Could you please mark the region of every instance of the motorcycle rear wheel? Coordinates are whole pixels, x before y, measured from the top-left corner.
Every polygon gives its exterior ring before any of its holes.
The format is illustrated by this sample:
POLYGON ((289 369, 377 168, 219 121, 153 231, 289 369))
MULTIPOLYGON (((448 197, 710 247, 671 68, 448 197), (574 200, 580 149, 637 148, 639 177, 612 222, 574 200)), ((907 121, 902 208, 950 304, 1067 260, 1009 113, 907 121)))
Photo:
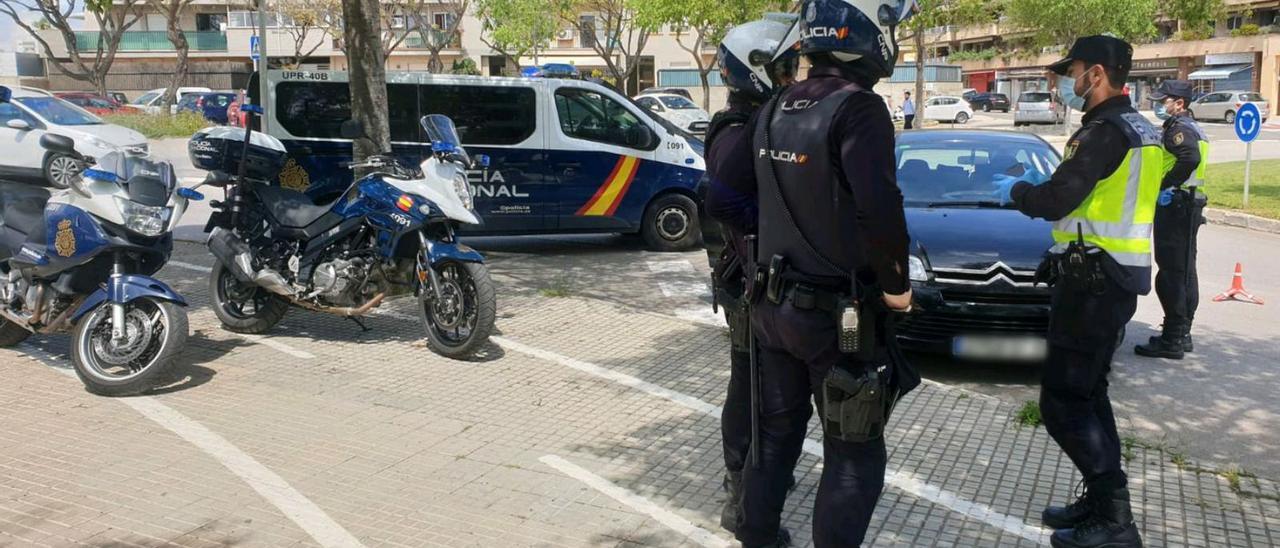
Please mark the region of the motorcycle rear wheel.
POLYGON ((215 314, 226 329, 235 333, 256 334, 267 332, 283 318, 289 307, 289 303, 281 297, 272 293, 261 287, 238 281, 230 270, 220 263, 216 262, 210 275, 210 294, 215 314))
POLYGON ((147 298, 140 298, 125 305, 126 338, 122 341, 113 341, 112 304, 105 303, 92 310, 80 320, 73 333, 72 362, 78 376, 89 392, 104 396, 125 396, 139 394, 158 385, 173 367, 189 336, 188 319, 185 309, 175 303, 147 298))
POLYGON ((447 261, 433 267, 436 271, 440 286, 441 300, 437 302, 430 288, 425 286, 419 293, 419 315, 425 325, 428 347, 437 354, 456 359, 469 358, 487 342, 493 330, 496 314, 496 290, 485 265, 478 263, 447 261))

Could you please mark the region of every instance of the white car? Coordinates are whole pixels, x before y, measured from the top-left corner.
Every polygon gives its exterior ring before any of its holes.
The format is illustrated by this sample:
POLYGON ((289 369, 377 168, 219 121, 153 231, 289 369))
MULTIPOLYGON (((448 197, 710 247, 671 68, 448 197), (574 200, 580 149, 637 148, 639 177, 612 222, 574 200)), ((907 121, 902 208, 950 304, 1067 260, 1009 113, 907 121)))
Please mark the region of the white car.
MULTIPOLYGON (((161 114, 161 100, 167 88, 157 88, 149 91, 141 95, 125 106, 134 109, 150 114, 161 114)), ((189 94, 204 93, 209 93, 214 90, 206 87, 179 87, 176 92, 176 96, 173 104, 170 108, 170 114, 175 114, 177 111, 177 106, 185 95, 189 94)))
POLYGON ((663 93, 650 93, 635 97, 636 103, 675 125, 681 129, 700 135, 705 133, 709 125, 710 117, 706 111, 700 108, 691 100, 680 95, 663 93))
POLYGON ((959 97, 949 96, 932 97, 926 102, 923 113, 923 119, 928 120, 961 124, 967 123, 973 116, 973 112, 968 102, 959 97))
POLYGON ((39 145, 40 137, 47 133, 62 135, 72 138, 78 153, 98 159, 110 152, 125 149, 145 152, 148 146, 146 138, 140 133, 121 126, 105 123, 97 116, 42 90, 30 88, 11 88, 11 101, 0 105, 0 176, 43 180, 58 188, 67 188, 82 167, 70 157, 46 151, 39 145))

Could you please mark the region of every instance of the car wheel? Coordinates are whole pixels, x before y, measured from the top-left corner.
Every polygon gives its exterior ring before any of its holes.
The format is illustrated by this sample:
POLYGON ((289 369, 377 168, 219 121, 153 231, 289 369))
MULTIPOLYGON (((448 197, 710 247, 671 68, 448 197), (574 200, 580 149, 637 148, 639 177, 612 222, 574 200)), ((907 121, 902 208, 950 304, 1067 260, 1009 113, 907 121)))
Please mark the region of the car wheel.
POLYGON ((698 208, 692 199, 681 194, 670 193, 659 197, 649 204, 642 219, 641 233, 649 248, 656 251, 685 251, 699 244, 701 239, 701 229, 699 225, 698 208))
POLYGON ((982 111, 985 112, 990 112, 992 107, 988 104, 984 104, 982 107, 982 111))
POLYGON ((961 112, 956 115, 955 123, 960 124, 965 124, 969 120, 969 116, 966 112, 961 112))
POLYGON ((70 156, 59 154, 48 154, 45 160, 43 169, 45 180, 52 186, 59 189, 65 189, 70 187, 74 178, 82 171, 82 167, 78 161, 70 156))
POLYGON ((1224 122, 1228 124, 1234 124, 1235 118, 1235 112, 1228 110, 1224 116, 1224 122))

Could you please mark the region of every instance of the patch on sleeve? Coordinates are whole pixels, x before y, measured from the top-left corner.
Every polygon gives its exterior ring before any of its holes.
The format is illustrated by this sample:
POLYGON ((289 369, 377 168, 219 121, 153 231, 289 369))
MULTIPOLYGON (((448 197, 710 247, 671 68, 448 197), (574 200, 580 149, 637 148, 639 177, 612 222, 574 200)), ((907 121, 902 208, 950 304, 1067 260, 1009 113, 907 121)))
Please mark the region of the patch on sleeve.
POLYGON ((1064 160, 1071 159, 1076 153, 1080 143, 1079 139, 1072 139, 1066 146, 1064 150, 1064 160))
POLYGON ((1173 138, 1174 145, 1182 145, 1185 140, 1185 134, 1182 132, 1176 132, 1173 138))

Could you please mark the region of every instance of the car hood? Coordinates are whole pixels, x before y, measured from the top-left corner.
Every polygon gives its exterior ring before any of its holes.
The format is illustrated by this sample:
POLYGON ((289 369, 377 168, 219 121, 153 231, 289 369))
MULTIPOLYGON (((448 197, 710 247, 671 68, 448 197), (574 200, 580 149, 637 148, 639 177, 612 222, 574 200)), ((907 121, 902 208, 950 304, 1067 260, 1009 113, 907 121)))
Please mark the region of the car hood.
POLYGON ((710 121, 708 114, 700 110, 668 110, 666 113, 669 120, 679 123, 682 122, 686 124, 701 121, 710 121))
POLYGON ((73 138, 82 137, 76 133, 91 135, 116 146, 133 146, 147 143, 147 139, 139 132, 114 124, 97 124, 71 127, 65 126, 60 128, 57 132, 73 138))
POLYGON ((917 208, 907 207, 906 212, 907 224, 912 241, 911 252, 925 255, 931 268, 985 269, 998 261, 1016 270, 1035 270, 1045 253, 1052 244, 1051 225, 1047 221, 1029 218, 1017 210, 1007 209, 935 208, 917 208))

